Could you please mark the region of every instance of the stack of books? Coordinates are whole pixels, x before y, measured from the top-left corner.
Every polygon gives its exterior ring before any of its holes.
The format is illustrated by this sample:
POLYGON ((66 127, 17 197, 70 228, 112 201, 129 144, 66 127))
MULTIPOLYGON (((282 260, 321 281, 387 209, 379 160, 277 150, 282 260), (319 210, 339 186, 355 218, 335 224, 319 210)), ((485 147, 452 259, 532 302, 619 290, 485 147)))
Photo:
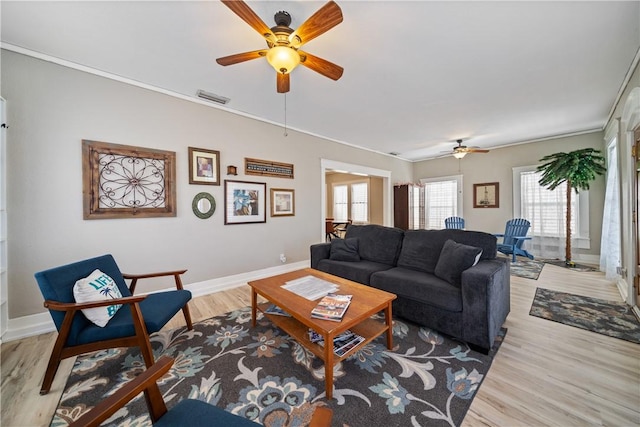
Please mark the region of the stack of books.
POLYGON ((335 321, 340 322, 342 319, 352 299, 352 295, 344 295, 328 294, 320 300, 316 306, 311 312, 311 317, 319 319, 335 321))
MULTIPOLYGON (((333 352, 338 356, 342 356, 355 347, 364 341, 364 337, 354 333, 349 330, 348 329, 333 339, 333 352)), ((323 337, 311 329, 309 329, 309 339, 321 346, 324 346, 324 342, 323 337)))

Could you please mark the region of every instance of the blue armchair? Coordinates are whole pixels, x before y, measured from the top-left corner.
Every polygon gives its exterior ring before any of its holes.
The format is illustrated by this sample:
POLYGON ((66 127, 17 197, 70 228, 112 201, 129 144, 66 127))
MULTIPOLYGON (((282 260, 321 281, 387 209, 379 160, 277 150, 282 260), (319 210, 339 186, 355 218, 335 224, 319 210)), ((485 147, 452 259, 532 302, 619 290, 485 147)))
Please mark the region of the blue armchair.
POLYGON ((44 306, 48 309, 58 331, 58 336, 54 345, 39 394, 45 394, 49 391, 61 360, 84 353, 109 348, 139 346, 147 369, 154 364, 153 354, 148 335, 158 331, 178 312, 182 309, 188 329, 193 329, 187 302, 191 299, 191 292, 183 289, 180 277, 186 270, 137 275, 125 274, 121 273, 112 255, 105 255, 46 270, 36 273, 35 277, 45 301, 44 306), (79 303, 74 299, 74 286, 78 280, 88 277, 97 269, 109 276, 116 284, 122 296, 121 298, 79 303), (177 290, 138 296, 133 296, 138 279, 173 275, 177 290), (123 304, 103 328, 86 319, 81 310, 99 307, 110 307, 116 304, 123 304), (125 278, 132 281, 130 287, 126 286, 125 278))
MULTIPOLYGON (((247 427, 258 426, 258 424, 248 419, 235 415, 220 408, 202 401, 193 399, 183 399, 170 409, 167 408, 159 388, 156 382, 166 374, 175 361, 167 356, 161 356, 155 365, 145 371, 111 395, 106 398, 71 424, 69 427, 97 427, 143 391, 152 422, 155 427, 180 426, 198 427, 203 426, 247 427)), ((315 411, 308 427, 327 427, 331 425, 332 413, 331 409, 320 405, 315 411)))
POLYGON ((493 234, 497 237, 503 237, 503 243, 497 243, 497 251, 498 251, 506 255, 512 255, 512 262, 516 262, 516 255, 521 255, 533 260, 534 256, 521 247, 526 240, 531 240, 531 237, 526 236, 530 227, 530 223, 528 220, 521 218, 517 218, 507 221, 504 234, 493 234))

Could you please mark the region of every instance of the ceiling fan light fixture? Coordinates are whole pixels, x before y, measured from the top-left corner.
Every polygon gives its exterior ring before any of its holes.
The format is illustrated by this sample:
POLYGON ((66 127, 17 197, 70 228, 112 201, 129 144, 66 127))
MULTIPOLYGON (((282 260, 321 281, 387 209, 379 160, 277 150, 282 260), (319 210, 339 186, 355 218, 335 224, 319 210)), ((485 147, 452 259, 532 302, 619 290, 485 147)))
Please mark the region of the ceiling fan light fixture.
POLYGON ((288 74, 296 67, 300 64, 300 54, 295 50, 286 46, 274 46, 267 51, 266 56, 268 63, 279 73, 288 74))
POLYGON ((464 158, 467 153, 462 151, 455 151, 453 154, 453 155, 456 159, 460 159, 464 158))

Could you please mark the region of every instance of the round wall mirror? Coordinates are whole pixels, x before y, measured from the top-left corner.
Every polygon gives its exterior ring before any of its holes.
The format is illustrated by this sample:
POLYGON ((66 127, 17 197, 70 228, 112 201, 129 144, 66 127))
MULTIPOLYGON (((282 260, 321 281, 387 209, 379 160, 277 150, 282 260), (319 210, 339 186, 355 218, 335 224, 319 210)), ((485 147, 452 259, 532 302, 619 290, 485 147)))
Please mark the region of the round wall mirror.
POLYGON ((201 192, 196 195, 193 200, 192 204, 192 208, 193 212, 197 217, 202 219, 206 219, 212 216, 215 211, 216 205, 214 197, 210 194, 205 192, 201 192))

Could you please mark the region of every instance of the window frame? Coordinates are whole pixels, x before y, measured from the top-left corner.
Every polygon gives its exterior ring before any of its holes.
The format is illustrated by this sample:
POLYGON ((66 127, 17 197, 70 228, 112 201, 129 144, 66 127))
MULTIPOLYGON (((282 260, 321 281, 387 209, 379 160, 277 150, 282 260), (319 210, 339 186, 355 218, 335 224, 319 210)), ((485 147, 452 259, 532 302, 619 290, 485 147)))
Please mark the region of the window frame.
MULTIPOLYGON (((456 199, 456 208, 454 214, 451 216, 456 216, 463 217, 462 213, 464 212, 463 207, 463 201, 464 197, 463 188, 463 174, 453 175, 436 177, 424 178, 420 179, 421 186, 426 187, 427 184, 436 182, 455 181, 456 185, 457 198, 456 199)), ((425 193, 424 219, 425 229, 428 229, 428 218, 429 218, 427 210, 427 198, 425 193)), ((440 228, 444 228, 444 222, 443 222, 440 228)), ((425 190, 423 187, 423 193, 425 190)))
POLYGON ((370 202, 369 198, 371 189, 370 188, 370 179, 357 179, 346 181, 336 182, 331 184, 332 198, 332 214, 335 221, 345 221, 351 219, 353 220, 352 215, 352 186, 356 184, 366 184, 367 188, 367 194, 366 215, 367 219, 366 222, 358 221, 353 221, 354 224, 369 224, 370 218, 370 202), (335 214, 335 188, 340 186, 344 186, 347 187, 347 218, 337 218, 335 214))
MULTIPOLYGON (((572 196, 577 199, 578 213, 577 230, 572 230, 572 246, 579 249, 590 249, 589 214, 589 190, 582 190, 577 194, 574 192, 572 196)), ((513 177, 513 218, 520 218, 522 210, 521 173, 535 171, 537 170, 538 165, 526 165, 528 166, 512 167, 513 177)), ((564 241, 565 235, 561 236, 545 236, 546 239, 555 239, 564 241)))

